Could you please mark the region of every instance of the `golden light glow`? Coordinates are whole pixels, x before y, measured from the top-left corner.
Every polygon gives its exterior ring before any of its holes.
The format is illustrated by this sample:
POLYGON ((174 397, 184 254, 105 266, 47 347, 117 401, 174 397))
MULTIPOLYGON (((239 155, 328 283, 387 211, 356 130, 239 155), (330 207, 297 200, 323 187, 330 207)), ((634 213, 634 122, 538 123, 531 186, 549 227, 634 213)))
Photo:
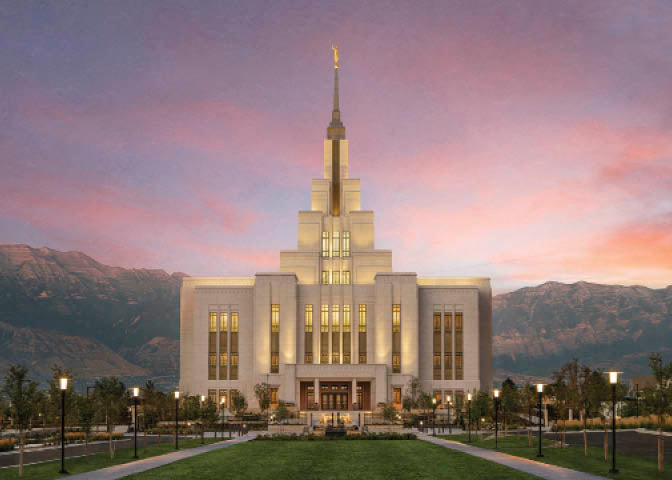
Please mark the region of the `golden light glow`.
POLYGON ((537 392, 539 393, 543 393, 544 384, 540 383, 539 382, 536 386, 537 388, 537 392))
POLYGON ((612 371, 607 373, 609 373, 609 380, 610 384, 617 384, 618 382, 618 374, 619 372, 612 371))
POLYGON ((497 389, 494 389, 494 398, 498 398, 500 393, 501 392, 497 389))
POLYGON ((175 390, 174 395, 175 400, 179 400, 180 394, 180 392, 175 390))
POLYGON ((67 390, 68 380, 68 378, 67 377, 63 377, 59 379, 59 386, 60 390, 67 390))
POLYGON ((471 401, 472 399, 472 394, 470 393, 468 393, 467 397, 468 401, 471 401))
POLYGON ((206 399, 205 395, 201 395, 200 398, 201 402, 205 402, 205 397, 206 399))
POLYGON ((332 44, 331 47, 333 51, 334 63, 334 68, 337 69, 338 69, 339 54, 339 49, 337 45, 332 44))
POLYGON ((135 398, 139 397, 139 393, 140 391, 139 387, 133 387, 132 390, 132 396, 135 398))

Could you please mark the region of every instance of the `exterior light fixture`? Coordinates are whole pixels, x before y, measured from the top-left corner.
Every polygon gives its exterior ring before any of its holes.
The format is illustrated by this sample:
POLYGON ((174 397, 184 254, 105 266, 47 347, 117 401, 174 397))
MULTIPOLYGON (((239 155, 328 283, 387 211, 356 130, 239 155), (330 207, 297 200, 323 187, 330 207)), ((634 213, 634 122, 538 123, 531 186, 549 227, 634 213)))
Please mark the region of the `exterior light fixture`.
POLYGON ((61 392, 61 468, 59 473, 64 474, 69 474, 65 468, 65 396, 68 386, 68 377, 61 377, 59 380, 59 388, 61 392))
POLYGON ((134 406, 134 454, 133 458, 138 460, 137 449, 137 433, 138 425, 137 410, 138 400, 140 393, 140 387, 134 387, 131 389, 134 406))
POLYGON ((538 452, 537 457, 543 457, 542 448, 542 419, 541 421, 542 413, 542 397, 543 393, 544 385, 543 383, 537 383, 536 388, 538 395, 538 430, 539 434, 538 443, 538 452))
POLYGON ((608 473, 615 474, 619 473, 619 471, 616 467, 616 387, 618 383, 618 374, 621 372, 613 371, 608 372, 609 376, 609 382, 612 387, 612 466, 608 473))
POLYGON ((179 402, 180 394, 179 390, 175 390, 174 392, 175 404, 175 449, 177 450, 179 449, 178 438, 178 428, 179 406, 179 402))
POLYGON ((495 449, 498 449, 498 412, 499 402, 500 390, 496 389, 495 388, 493 393, 494 397, 495 417, 495 449))

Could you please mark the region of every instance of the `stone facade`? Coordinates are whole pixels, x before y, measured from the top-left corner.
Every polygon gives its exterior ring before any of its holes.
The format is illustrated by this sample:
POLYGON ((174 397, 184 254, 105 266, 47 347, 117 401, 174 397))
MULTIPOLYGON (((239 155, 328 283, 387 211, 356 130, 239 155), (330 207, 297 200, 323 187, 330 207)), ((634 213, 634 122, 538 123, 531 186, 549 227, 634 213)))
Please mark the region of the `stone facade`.
POLYGON ((414 273, 392 272, 392 251, 374 249, 374 212, 360 209, 360 180, 349 178, 348 142, 340 118, 335 91, 334 112, 324 145, 324 177, 312 181, 311 210, 298 213, 298 249, 280 252, 280 272, 259 273, 249 278, 184 278, 181 293, 180 320, 180 388, 184 393, 215 396, 227 406, 233 391, 244 394, 251 408, 257 407, 253 386, 264 381, 272 386, 279 400, 293 403, 302 410, 371 410, 381 403, 397 402, 413 376, 419 378, 423 390, 435 394, 442 405, 449 394, 458 400, 470 390, 490 388, 492 380, 492 307, 490 281, 486 278, 423 278, 414 273), (312 309, 312 329, 307 323, 312 309), (234 316, 238 322, 234 333, 234 316))

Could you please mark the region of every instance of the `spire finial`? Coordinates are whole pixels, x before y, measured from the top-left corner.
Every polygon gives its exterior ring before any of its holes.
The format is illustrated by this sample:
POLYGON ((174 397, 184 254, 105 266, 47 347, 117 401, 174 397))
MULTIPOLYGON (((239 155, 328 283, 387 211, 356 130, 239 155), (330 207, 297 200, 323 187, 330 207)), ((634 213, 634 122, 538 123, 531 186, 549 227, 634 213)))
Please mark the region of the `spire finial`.
POLYGON ((334 83, 333 104, 332 119, 327 130, 327 138, 333 140, 345 138, 345 128, 340 119, 339 98, 338 72, 339 66, 338 64, 339 60, 339 49, 337 45, 332 44, 331 47, 333 52, 334 66, 334 83))

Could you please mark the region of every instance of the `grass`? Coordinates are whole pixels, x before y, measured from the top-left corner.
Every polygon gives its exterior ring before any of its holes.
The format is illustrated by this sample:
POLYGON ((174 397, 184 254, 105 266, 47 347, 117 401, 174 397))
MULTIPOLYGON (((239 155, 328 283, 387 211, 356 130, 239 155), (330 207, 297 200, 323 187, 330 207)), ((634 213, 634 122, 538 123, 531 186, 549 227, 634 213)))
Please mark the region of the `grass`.
MULTIPOLYGON (((653 459, 619 453, 617 455, 617 469, 621 472, 615 476, 608 473, 611 466, 611 455, 605 462, 602 448, 594 447, 588 447, 588 457, 584 456, 583 446, 559 448, 552 445, 558 445, 550 440, 544 440, 542 445, 544 458, 537 458, 538 447, 537 438, 533 436, 532 447, 528 447, 528 441, 526 436, 522 436, 517 440, 514 435, 504 438, 500 438, 498 451, 512 455, 597 475, 612 478, 635 480, 672 480, 672 470, 668 466, 668 471, 660 473, 657 469, 657 461, 653 459)), ((476 440, 473 434, 471 445, 494 450, 495 440, 476 440)), ((467 443, 468 435, 462 434, 460 435, 440 435, 441 438, 467 443)))
MULTIPOLYGON (((71 474, 76 474, 134 461, 133 456, 133 448, 120 448, 115 451, 114 459, 110 459, 109 451, 91 454, 87 457, 66 458, 66 470, 71 474)), ((58 473, 60 469, 60 458, 59 460, 24 466, 24 477, 19 477, 18 467, 12 467, 0 469, 0 480, 22 478, 26 480, 47 480, 68 477, 58 473)), ((144 449, 139 437, 138 455, 141 459, 169 453, 174 451, 174 444, 168 441, 159 445, 151 445, 144 449)), ((201 446, 200 439, 180 439, 180 449, 186 449, 201 446)), ((221 439, 205 438, 205 444, 213 443, 221 439)))
POLYGON ((461 480, 482 479, 532 479, 537 478, 506 467, 422 441, 414 440, 346 441, 342 439, 326 442, 271 441, 267 442, 247 442, 180 461, 173 464, 128 477, 136 480, 195 479, 252 479, 256 480, 271 479, 275 480, 292 479, 362 479, 372 480, 457 478, 461 480))

